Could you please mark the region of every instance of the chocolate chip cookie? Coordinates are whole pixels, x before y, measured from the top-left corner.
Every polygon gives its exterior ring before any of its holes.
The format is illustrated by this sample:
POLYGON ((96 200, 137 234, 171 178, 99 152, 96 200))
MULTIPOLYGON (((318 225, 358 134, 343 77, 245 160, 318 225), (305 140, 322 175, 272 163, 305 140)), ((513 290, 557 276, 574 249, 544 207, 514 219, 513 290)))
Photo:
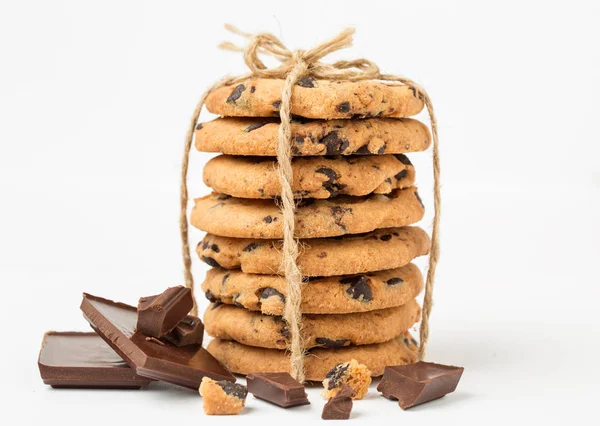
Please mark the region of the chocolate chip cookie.
MULTIPOLYGON (((396 228, 382 229, 362 235, 351 235, 335 238, 300 240, 300 251, 297 263, 304 276, 315 277, 355 274, 397 268, 406 265, 418 256, 429 254, 430 240, 426 232, 417 227, 396 228)), ((197 245, 197 252, 201 259, 211 266, 232 269, 241 268, 242 272, 258 274, 278 274, 282 259, 282 241, 220 237, 209 234, 197 245)))
MULTIPOLYGON (((292 188, 295 198, 312 198, 323 199, 343 195, 364 196, 372 193, 379 194, 389 194, 392 190, 411 187, 415 180, 414 168, 406 156, 399 154, 378 156, 314 157, 298 158, 292 161, 293 177, 292 188)), ((203 175, 205 184, 217 192, 241 198, 262 199, 274 198, 281 195, 281 185, 279 179, 276 160, 269 157, 249 157, 222 155, 212 159, 205 165, 203 175)))
MULTIPOLYGON (((377 194, 362 197, 342 196, 323 200, 307 199, 299 200, 295 213, 295 236, 299 238, 318 238, 370 232, 376 229, 409 225, 419 221, 423 217, 424 207, 415 186, 406 189, 396 190, 387 195, 377 194)), ((205 197, 197 199, 191 214, 190 223, 197 228, 215 235, 240 238, 257 238, 262 239, 283 238, 283 215, 275 200, 241 199, 222 194, 214 193, 205 197)))
MULTIPOLYGON (((427 150, 431 143, 431 135, 427 127, 422 123, 411 118, 395 119, 376 118, 360 120, 293 120, 291 125, 292 139, 291 151, 293 156, 353 155, 376 154, 397 154, 427 150)), ((195 133, 195 145, 197 150, 207 152, 220 152, 233 155, 256 156, 277 156, 279 120, 266 118, 218 118, 212 121, 198 124, 195 133)))
MULTIPOLYGON (((291 106, 291 113, 305 118, 338 119, 376 117, 391 117, 395 118, 406 117, 418 114, 423 109, 424 103, 418 96, 415 90, 405 85, 372 81, 342 81, 318 80, 311 77, 304 77, 298 81, 292 91, 291 106)), ((209 112, 223 116, 246 117, 270 117, 279 116, 284 79, 251 78, 240 83, 222 87, 210 93, 204 102, 209 112)))
MULTIPOLYGON (((408 332, 404 332, 400 337, 384 343, 358 346, 352 346, 335 349, 315 348, 308 351, 304 361, 306 380, 315 381, 323 381, 327 373, 336 365, 347 362, 352 359, 367 366, 373 376, 382 376, 385 366, 411 364, 417 361, 417 343, 408 332)), ((234 373, 247 374, 251 372, 290 372, 290 362, 289 353, 283 350, 262 348, 245 345, 234 341, 215 339, 208 346, 207 350, 227 368, 234 373)))
MULTIPOLYGON (((417 302, 413 299, 403 306, 358 313, 317 315, 311 314, 303 315, 302 328, 302 336, 305 348, 319 347, 328 348, 339 348, 351 345, 362 345, 386 342, 397 337, 414 325, 420 318, 420 308, 417 302)), ((290 331, 285 321, 279 316, 266 315, 239 307, 220 303, 213 303, 205 310, 204 321, 205 329, 210 336, 228 340, 234 340, 247 345, 267 348, 284 349, 289 348, 290 331)))
MULTIPOLYGON (((423 287, 423 279, 419 268, 412 263, 399 268, 357 275, 311 278, 306 278, 302 289, 301 312, 308 314, 338 314, 370 311, 403 305, 418 295, 423 287)), ((211 268, 207 273, 202 289, 210 301, 237 305, 253 311, 258 311, 270 315, 283 315, 287 292, 285 280, 281 275, 270 275, 247 274, 238 270, 229 270, 221 268, 211 268)))

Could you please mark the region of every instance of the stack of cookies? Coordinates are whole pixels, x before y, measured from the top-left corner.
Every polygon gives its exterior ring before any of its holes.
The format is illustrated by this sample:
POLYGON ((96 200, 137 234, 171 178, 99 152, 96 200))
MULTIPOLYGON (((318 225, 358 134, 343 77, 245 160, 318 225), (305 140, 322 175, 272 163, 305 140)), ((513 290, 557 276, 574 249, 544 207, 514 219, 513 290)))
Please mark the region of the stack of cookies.
MULTIPOLYGON (((415 299, 423 288, 423 277, 411 260, 428 253, 431 240, 419 227, 409 226, 421 220, 425 211, 415 185, 415 170, 404 153, 427 150, 431 136, 425 124, 405 117, 419 113, 424 105, 411 87, 373 82, 328 81, 305 77, 293 88, 292 105, 293 191, 297 199, 295 230, 300 252, 297 262, 304 278, 301 303, 304 346, 308 349, 305 361, 306 379, 320 381, 333 366, 354 359, 367 366, 375 377, 382 374, 385 366, 413 363, 417 358, 417 343, 408 331, 420 318, 420 308, 415 299)), ((223 153, 207 163, 203 174, 205 184, 213 189, 213 194, 195 200, 190 224, 208 233, 196 249, 200 258, 211 266, 202 287, 211 304, 203 317, 208 334, 215 337, 207 349, 230 370, 237 373, 289 371, 289 329, 282 318, 286 296, 286 285, 281 273, 283 219, 279 205, 280 187, 276 159, 280 105, 284 80, 255 78, 211 92, 206 101, 207 110, 222 117, 196 126, 196 148, 201 151, 223 153)))

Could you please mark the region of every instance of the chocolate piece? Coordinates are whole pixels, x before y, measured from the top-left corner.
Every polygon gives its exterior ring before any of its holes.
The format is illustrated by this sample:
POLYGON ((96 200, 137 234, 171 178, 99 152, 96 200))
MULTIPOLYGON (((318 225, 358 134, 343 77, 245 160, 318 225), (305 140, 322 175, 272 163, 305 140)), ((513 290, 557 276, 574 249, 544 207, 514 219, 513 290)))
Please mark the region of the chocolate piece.
POLYGON ((150 337, 160 338, 164 336, 174 329, 180 321, 186 317, 193 307, 193 301, 190 289, 180 286, 169 288, 159 295, 139 298, 137 313, 138 311, 136 330, 150 337))
POLYGON ((355 395, 355 394, 351 387, 344 384, 338 393, 327 402, 324 407, 322 413, 322 419, 329 420, 344 420, 349 419, 353 404, 352 399, 355 395))
POLYGON ((180 321, 174 329, 164 337, 176 346, 197 345, 202 345, 204 330, 204 325, 198 317, 187 315, 184 319, 180 321))
POLYGON ((307 397, 304 386, 293 378, 289 373, 251 373, 246 376, 248 391, 256 397, 284 408, 302 405, 310 404, 307 397))
POLYGON ((134 331, 136 322, 137 312, 135 307, 94 296, 84 293, 81 308, 84 315, 94 330, 134 369, 138 375, 175 384, 197 390, 204 376, 219 380, 235 381, 234 377, 200 345, 191 345, 178 347, 168 342, 163 346, 145 340, 146 336, 139 332, 134 331))
POLYGON ((134 370, 127 365, 96 333, 90 332, 85 333, 77 332, 47 332, 44 336, 38 362, 41 377, 44 383, 55 388, 103 388, 126 389, 138 389, 152 380, 137 375, 134 370))
POLYGON ((391 399, 397 399, 401 408, 405 409, 440 398, 455 390, 465 368, 425 362, 419 362, 415 364, 402 366, 389 366, 385 368, 383 378, 376 389, 382 393, 384 397, 391 399))

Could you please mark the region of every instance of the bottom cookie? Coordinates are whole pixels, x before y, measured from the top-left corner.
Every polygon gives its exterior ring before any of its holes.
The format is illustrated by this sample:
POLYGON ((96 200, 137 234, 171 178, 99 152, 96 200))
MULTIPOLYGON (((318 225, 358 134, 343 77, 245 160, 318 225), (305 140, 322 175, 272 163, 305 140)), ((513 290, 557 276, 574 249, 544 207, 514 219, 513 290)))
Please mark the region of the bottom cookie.
MULTIPOLYGON (((305 359, 305 376, 308 381, 323 381, 328 371, 338 364, 354 359, 367 366, 373 376, 382 376, 385 366, 411 364, 417 361, 417 346, 416 342, 409 333, 405 332, 401 337, 384 343, 359 346, 351 346, 338 349, 324 349, 320 348, 309 351, 305 359)), ((214 339, 208 346, 207 350, 227 368, 234 373, 245 374, 252 372, 290 372, 289 353, 282 350, 261 348, 244 345, 233 341, 214 339)))

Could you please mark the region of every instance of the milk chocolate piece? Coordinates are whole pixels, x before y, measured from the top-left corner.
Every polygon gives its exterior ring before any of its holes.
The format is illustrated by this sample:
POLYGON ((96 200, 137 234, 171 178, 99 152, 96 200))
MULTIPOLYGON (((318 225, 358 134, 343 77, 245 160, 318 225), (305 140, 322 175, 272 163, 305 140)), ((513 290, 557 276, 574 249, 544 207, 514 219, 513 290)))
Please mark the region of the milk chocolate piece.
POLYGON ((385 368, 383 377, 377 388, 386 398, 393 399, 397 399, 401 408, 405 409, 440 398, 455 390, 465 368, 425 362, 419 362, 415 364, 402 366, 390 366, 385 368))
POLYGON ((302 405, 310 404, 307 397, 304 386, 293 378, 289 373, 251 373, 246 376, 248 391, 258 398, 267 401, 284 408, 302 405))
POLYGON ((137 375, 96 333, 90 332, 85 333, 77 332, 47 332, 44 336, 38 362, 41 377, 44 383, 55 388, 101 388, 124 389, 138 389, 144 385, 148 384, 151 380, 137 375))
POLYGON ((338 393, 327 402, 324 407, 322 413, 322 419, 329 420, 344 420, 349 419, 353 404, 352 399, 355 395, 355 394, 351 387, 345 384, 344 384, 338 393))
POLYGON ((172 331, 164 337, 177 346, 195 345, 202 345, 204 330, 204 326, 199 318, 188 314, 184 319, 182 319, 172 331))
POLYGON ((138 304, 138 313, 136 330, 150 337, 160 338, 164 336, 174 329, 180 321, 186 317, 193 307, 193 302, 191 290, 182 286, 169 288, 162 293, 158 295, 140 298, 138 304))
POLYGON ((130 367, 134 368, 138 375, 175 384, 197 390, 203 377, 207 376, 216 380, 226 380, 235 382, 235 378, 215 359, 200 345, 191 345, 178 347, 167 341, 163 346, 147 340, 144 334, 134 331, 137 317, 137 311, 135 307, 94 296, 84 293, 81 308, 84 315, 92 327, 123 359, 130 367))

